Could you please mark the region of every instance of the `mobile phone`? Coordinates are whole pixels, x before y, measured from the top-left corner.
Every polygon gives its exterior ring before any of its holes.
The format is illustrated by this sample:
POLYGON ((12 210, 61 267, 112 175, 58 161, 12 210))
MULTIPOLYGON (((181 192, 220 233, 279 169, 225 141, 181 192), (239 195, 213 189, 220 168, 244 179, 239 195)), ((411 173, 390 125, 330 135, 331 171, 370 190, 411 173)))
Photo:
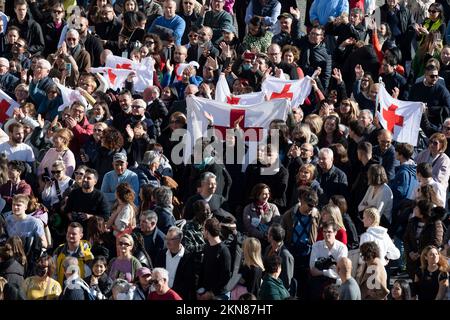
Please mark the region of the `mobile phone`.
POLYGON ((441 36, 440 32, 435 32, 433 35, 434 41, 436 42, 441 41, 441 36))
POLYGON ((72 64, 70 63, 65 63, 65 67, 67 75, 68 76, 70 77, 71 75, 72 68, 72 64))

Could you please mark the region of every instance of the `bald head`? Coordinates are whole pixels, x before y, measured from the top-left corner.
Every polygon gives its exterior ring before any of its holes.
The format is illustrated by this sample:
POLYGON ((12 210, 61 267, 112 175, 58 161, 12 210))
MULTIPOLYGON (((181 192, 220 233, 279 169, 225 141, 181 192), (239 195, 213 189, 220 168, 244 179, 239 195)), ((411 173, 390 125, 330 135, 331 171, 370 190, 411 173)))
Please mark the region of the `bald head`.
POLYGON ((339 275, 342 280, 347 279, 351 277, 352 267, 352 261, 346 257, 343 257, 339 259, 337 263, 337 271, 339 275))

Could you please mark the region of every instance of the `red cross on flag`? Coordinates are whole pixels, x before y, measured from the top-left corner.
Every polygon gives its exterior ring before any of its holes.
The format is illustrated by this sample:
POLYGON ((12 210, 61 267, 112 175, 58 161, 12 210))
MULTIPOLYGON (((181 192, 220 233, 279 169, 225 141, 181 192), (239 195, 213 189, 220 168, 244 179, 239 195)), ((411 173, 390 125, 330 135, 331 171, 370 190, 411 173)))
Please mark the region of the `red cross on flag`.
POLYGON ((287 80, 270 76, 262 83, 262 91, 270 97, 270 99, 277 99, 284 98, 290 101, 291 107, 297 107, 303 104, 305 99, 308 97, 311 91, 311 78, 307 76, 299 80, 287 80))
POLYGON ((106 82, 110 88, 114 90, 119 90, 125 87, 125 81, 127 77, 132 70, 126 69, 115 69, 107 67, 100 67, 98 68, 91 68, 90 72, 95 73, 99 73, 103 74, 103 77, 106 82))
POLYGON ((231 106, 225 102, 212 101, 208 99, 195 97, 186 97, 187 109, 187 129, 191 137, 190 141, 186 141, 185 158, 185 162, 190 156, 190 146, 201 137, 207 136, 208 120, 205 115, 205 111, 213 116, 215 129, 218 130, 217 135, 219 139, 222 132, 222 138, 225 139, 225 130, 234 128, 234 123, 239 120, 239 126, 244 132, 248 141, 259 141, 263 140, 268 132, 262 129, 269 129, 270 122, 275 119, 287 120, 289 105, 286 100, 280 100, 267 101, 257 104, 242 106, 244 105, 235 105, 231 106))
POLYGON ((110 54, 106 59, 105 66, 109 68, 127 70, 133 71, 137 74, 133 79, 134 87, 135 92, 142 92, 148 87, 153 85, 154 58, 150 57, 146 57, 139 62, 131 60, 130 59, 110 54))
POLYGON ((386 129, 392 132, 394 141, 411 144, 411 145, 416 146, 419 132, 423 106, 422 102, 403 101, 392 98, 383 86, 381 85, 379 90, 377 99, 378 99, 380 106, 380 110, 377 114, 381 125, 386 129))
POLYGON ((265 94, 262 92, 257 92, 239 95, 232 95, 230 90, 226 79, 224 74, 221 74, 216 85, 215 100, 221 102, 225 102, 231 105, 249 105, 261 103, 265 101, 265 94))
POLYGON ((14 109, 20 107, 20 105, 10 97, 2 90, 0 88, 0 123, 4 123, 11 117, 12 117, 14 109))

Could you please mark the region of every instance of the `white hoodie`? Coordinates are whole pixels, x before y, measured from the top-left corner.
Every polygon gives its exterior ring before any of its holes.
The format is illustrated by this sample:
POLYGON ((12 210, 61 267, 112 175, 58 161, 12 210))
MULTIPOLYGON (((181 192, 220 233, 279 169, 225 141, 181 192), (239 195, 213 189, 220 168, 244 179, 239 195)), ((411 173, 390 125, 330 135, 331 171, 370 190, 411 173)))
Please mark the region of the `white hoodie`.
POLYGON ((360 242, 360 247, 363 243, 373 241, 378 245, 380 249, 380 258, 386 266, 389 260, 395 260, 400 258, 400 252, 394 244, 392 240, 389 236, 386 228, 379 226, 374 227, 369 227, 366 232, 361 235, 360 242))

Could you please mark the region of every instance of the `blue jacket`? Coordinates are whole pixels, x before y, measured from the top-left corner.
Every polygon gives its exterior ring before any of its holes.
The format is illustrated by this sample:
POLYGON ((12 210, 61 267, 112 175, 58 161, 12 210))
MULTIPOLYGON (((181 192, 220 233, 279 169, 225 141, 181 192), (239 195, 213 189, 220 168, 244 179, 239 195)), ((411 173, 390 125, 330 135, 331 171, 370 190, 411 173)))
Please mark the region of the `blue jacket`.
POLYGON ((416 165, 413 160, 409 160, 396 168, 396 173, 394 179, 389 183, 389 187, 390 187, 393 193, 393 199, 394 207, 402 200, 408 197, 412 193, 414 188, 417 184, 416 171, 416 165))
POLYGON ((177 46, 181 45, 181 41, 186 25, 185 21, 180 16, 176 15, 171 19, 167 19, 163 16, 161 16, 155 19, 150 28, 148 31, 150 33, 154 32, 156 30, 154 30, 156 26, 161 26, 172 30, 175 36, 175 41, 177 46))
MULTIPOLYGON (((104 194, 107 201, 112 205, 116 199, 116 193, 115 195, 116 189, 118 184, 126 182, 131 186, 136 195, 139 195, 139 183, 137 174, 132 171, 128 169, 120 176, 118 176, 115 170, 110 171, 106 173, 102 181, 101 190, 104 194)), ((138 204, 138 196, 135 196, 135 203, 138 204)))
POLYGON ((329 17, 336 17, 340 16, 343 12, 349 13, 349 5, 348 0, 314 0, 311 6, 309 14, 310 14, 310 21, 318 20, 321 25, 325 25, 328 21, 329 17))

